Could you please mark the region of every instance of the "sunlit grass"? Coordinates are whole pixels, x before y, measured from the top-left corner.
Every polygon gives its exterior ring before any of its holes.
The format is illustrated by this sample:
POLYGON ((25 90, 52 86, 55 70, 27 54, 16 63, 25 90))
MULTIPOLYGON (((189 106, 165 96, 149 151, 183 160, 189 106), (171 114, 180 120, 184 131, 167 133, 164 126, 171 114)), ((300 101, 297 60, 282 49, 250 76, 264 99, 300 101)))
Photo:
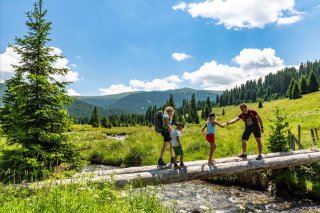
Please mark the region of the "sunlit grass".
POLYGON ((142 189, 139 191, 135 191, 129 186, 123 190, 116 190, 111 183, 99 184, 91 184, 87 181, 86 183, 63 186, 48 185, 43 188, 39 189, 20 188, 18 187, 0 185, 0 212, 13 213, 13 212, 18 213, 22 212, 26 213, 37 212, 57 213, 55 212, 72 213, 91 213, 110 212, 114 213, 149 212, 161 213, 168 212, 173 212, 169 209, 163 207, 155 195, 142 189))
MULTIPOLYGON (((84 158, 89 161, 93 159, 97 163, 120 166, 141 165, 148 165, 156 163, 163 143, 161 135, 155 132, 153 127, 138 126, 130 127, 120 127, 108 129, 102 128, 93 128, 88 125, 74 125, 73 130, 70 134, 72 143, 79 144, 84 158), (107 134, 112 135, 125 134, 129 136, 124 141, 119 141, 107 137, 107 134)), ((283 109, 288 116, 289 125, 290 131, 297 136, 298 125, 301 125, 302 132, 301 136, 303 148, 311 148, 312 139, 310 132, 311 127, 320 129, 320 123, 319 119, 320 113, 320 92, 304 96, 302 99, 294 100, 284 99, 263 103, 264 108, 258 109, 258 103, 249 103, 249 108, 256 109, 264 121, 265 132, 262 136, 262 140, 264 145, 263 152, 267 154, 267 139, 270 133, 270 120, 274 115, 273 109, 277 106, 283 109)), ((202 120, 200 125, 187 124, 182 133, 182 143, 185 154, 185 160, 188 161, 202 159, 207 159, 209 151, 209 146, 201 132, 201 127, 206 121, 202 120)), ((238 123, 231 125, 226 128, 217 127, 216 138, 217 149, 214 158, 218 158, 238 155, 241 151, 241 137, 244 127, 244 123, 240 120, 238 123)), ((239 106, 224 107, 226 115, 222 115, 222 108, 215 108, 212 110, 218 114, 217 119, 221 123, 226 122, 240 114, 239 106)), ((256 141, 252 135, 247 144, 248 154, 257 154, 256 141)), ((169 161, 169 149, 164 160, 169 161)))

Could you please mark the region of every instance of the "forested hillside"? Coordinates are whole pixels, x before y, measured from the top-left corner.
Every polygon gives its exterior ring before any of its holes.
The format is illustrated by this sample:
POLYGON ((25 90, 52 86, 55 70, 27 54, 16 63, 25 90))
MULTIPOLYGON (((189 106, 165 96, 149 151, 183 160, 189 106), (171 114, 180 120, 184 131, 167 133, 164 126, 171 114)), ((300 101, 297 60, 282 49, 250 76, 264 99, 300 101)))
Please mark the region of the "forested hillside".
POLYGON ((320 71, 320 62, 316 60, 317 61, 312 62, 308 62, 304 64, 300 63, 299 69, 292 67, 286 68, 274 74, 272 73, 268 74, 264 79, 261 78, 257 80, 249 80, 244 84, 237 86, 230 90, 225 91, 222 95, 217 98, 217 103, 221 106, 233 105, 237 105, 243 102, 255 102, 259 99, 266 100, 274 100, 285 97, 292 98, 299 98, 299 92, 301 97, 301 95, 316 91, 319 89, 320 71), (295 93, 298 93, 297 96, 292 97, 294 83, 298 84, 297 85, 295 93))

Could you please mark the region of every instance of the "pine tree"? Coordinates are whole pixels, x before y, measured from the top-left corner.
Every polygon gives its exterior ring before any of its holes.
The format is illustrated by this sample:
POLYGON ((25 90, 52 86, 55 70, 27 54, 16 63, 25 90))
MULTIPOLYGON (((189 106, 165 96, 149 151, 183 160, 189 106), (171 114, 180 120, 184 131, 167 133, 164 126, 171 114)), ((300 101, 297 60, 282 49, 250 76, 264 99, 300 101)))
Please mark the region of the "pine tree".
POLYGON ((225 115, 225 109, 223 107, 222 114, 223 115, 225 115))
POLYGON ((109 128, 110 127, 108 118, 105 116, 104 115, 101 121, 101 125, 105 128, 109 128))
POLYGON ((91 116, 91 118, 89 122, 89 124, 90 124, 94 127, 99 127, 100 123, 99 120, 99 116, 97 107, 95 107, 91 116))
POLYGON ((302 97, 301 95, 301 91, 299 86, 297 82, 295 80, 294 83, 292 90, 292 96, 291 94, 292 99, 297 99, 302 97))
POLYGON ((197 112, 194 119, 194 123, 197 124, 201 123, 200 122, 199 116, 197 112))
POLYGON ((209 95, 206 100, 206 104, 208 107, 209 109, 210 107, 210 112, 212 107, 211 102, 209 95))
MULTIPOLYGON (((193 93, 190 104, 190 113, 189 118, 190 116, 189 121, 192 122, 196 122, 197 117, 196 119, 197 115, 198 117, 197 113, 197 106, 195 96, 195 94, 193 93)), ((199 120, 199 117, 198 118, 199 120)))
POLYGON ((263 108, 263 104, 261 98, 259 101, 258 108, 263 108))
POLYGON ((309 85, 308 83, 309 87, 308 90, 310 93, 315 92, 319 90, 319 83, 317 79, 316 74, 313 72, 311 72, 309 76, 309 85))
POLYGON ((12 67, 15 69, 14 77, 6 81, 7 92, 3 98, 5 105, 4 109, 1 111, 0 120, 3 132, 6 137, 9 144, 19 144, 19 148, 3 152, 1 170, 7 171, 8 167, 14 168, 14 171, 6 173, 7 176, 18 181, 34 178, 44 178, 55 166, 59 166, 62 163, 68 163, 75 166, 79 163, 79 156, 71 144, 67 144, 68 138, 65 133, 69 130, 71 121, 66 109, 64 107, 73 101, 66 95, 65 87, 67 83, 57 81, 51 76, 58 75, 65 75, 69 70, 65 68, 57 68, 53 67, 54 62, 63 57, 53 54, 53 48, 45 46, 52 39, 48 38, 52 23, 45 20, 47 10, 43 10, 43 1, 39 0, 34 6, 34 11, 26 13, 28 19, 26 23, 28 30, 27 35, 21 38, 16 38, 16 45, 9 45, 21 58, 21 64, 12 67))
POLYGON ((270 126, 271 132, 267 142, 269 142, 268 149, 271 152, 284 152, 288 150, 287 143, 288 145, 287 137, 288 125, 289 125, 287 121, 287 115, 283 113, 283 111, 278 107, 276 107, 274 111, 275 118, 271 120, 272 124, 270 126))
POLYGON ((204 119, 206 118, 205 109, 204 107, 201 111, 201 118, 204 119))
POLYGON ((301 94, 303 95, 308 93, 308 84, 307 80, 305 76, 302 76, 300 80, 301 94))
POLYGON ((292 78, 289 86, 287 92, 287 97, 290 99, 292 99, 292 91, 295 81, 295 80, 296 79, 292 78))
POLYGON ((212 111, 211 106, 210 108, 207 104, 205 107, 205 111, 204 115, 206 117, 204 117, 206 120, 207 116, 209 116, 209 115, 212 111))
POLYGON ((174 99, 172 94, 171 93, 168 101, 168 104, 166 105, 173 107, 175 110, 176 107, 174 99))

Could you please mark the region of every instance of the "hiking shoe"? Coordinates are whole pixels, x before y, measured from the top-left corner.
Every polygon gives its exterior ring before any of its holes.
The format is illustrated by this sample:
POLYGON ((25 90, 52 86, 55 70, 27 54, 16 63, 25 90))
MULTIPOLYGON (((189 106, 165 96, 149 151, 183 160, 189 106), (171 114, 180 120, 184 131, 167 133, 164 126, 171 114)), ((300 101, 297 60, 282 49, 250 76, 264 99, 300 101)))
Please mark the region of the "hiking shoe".
POLYGON ((171 163, 175 163, 175 157, 171 157, 171 163))
POLYGON ((159 158, 158 163, 159 166, 166 166, 167 164, 162 160, 164 159, 159 158))
POLYGON ((257 160, 262 160, 262 156, 260 155, 258 155, 256 159, 257 160))
POLYGON ((174 169, 179 169, 179 167, 177 163, 174 164, 174 169))
POLYGON ((182 162, 180 164, 180 168, 186 168, 185 164, 182 162))
POLYGON ((237 157, 242 158, 247 158, 247 154, 243 154, 245 153, 242 154, 237 157))

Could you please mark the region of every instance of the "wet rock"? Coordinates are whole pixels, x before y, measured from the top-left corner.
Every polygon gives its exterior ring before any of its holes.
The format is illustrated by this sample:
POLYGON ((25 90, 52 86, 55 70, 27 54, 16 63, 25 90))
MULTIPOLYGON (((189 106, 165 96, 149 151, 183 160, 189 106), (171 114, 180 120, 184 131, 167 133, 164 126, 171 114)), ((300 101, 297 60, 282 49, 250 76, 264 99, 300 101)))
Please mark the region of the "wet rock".
POLYGON ((320 213, 320 207, 307 201, 299 203, 299 201, 287 201, 274 197, 270 197, 269 193, 247 189, 239 187, 225 187, 208 183, 207 181, 194 181, 156 186, 151 189, 155 194, 159 196, 164 205, 169 205, 173 206, 174 211, 178 213, 183 212, 189 213, 194 212, 270 212, 282 212, 286 211, 291 212, 301 212, 301 206, 304 206, 304 211, 311 209, 313 213, 316 208, 320 213))

